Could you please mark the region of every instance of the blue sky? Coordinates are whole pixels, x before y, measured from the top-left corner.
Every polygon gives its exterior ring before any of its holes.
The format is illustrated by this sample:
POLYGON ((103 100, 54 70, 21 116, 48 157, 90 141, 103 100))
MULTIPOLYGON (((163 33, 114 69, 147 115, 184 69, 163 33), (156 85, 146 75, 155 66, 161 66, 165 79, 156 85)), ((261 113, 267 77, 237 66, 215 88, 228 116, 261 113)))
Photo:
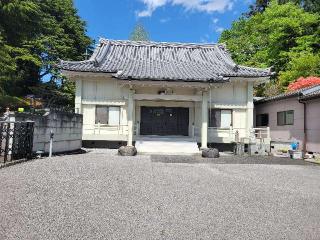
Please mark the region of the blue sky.
POLYGON ((230 27, 232 22, 238 18, 241 14, 247 10, 251 0, 74 0, 80 16, 87 22, 89 36, 96 40, 102 37, 113 39, 128 39, 129 36, 137 22, 142 22, 145 27, 149 32, 151 40, 155 41, 178 42, 192 42, 196 43, 203 42, 217 42, 220 34, 222 30, 230 27))

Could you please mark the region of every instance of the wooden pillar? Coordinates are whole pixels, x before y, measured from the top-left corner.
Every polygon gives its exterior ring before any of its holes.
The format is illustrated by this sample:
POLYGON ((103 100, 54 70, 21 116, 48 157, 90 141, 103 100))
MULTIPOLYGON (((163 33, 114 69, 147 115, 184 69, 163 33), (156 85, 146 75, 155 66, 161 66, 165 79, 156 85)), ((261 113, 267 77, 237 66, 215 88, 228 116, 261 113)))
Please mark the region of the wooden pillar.
POLYGON ((75 113, 77 113, 81 114, 82 112, 82 80, 76 80, 76 84, 75 99, 75 113))
POLYGON ((208 94, 207 92, 203 92, 202 95, 202 117, 201 134, 201 149, 203 149, 207 148, 207 143, 208 139, 207 135, 208 129, 208 94))
POLYGON ((127 114, 128 122, 128 135, 127 146, 132 146, 133 144, 133 130, 134 132, 133 125, 133 120, 134 112, 133 114, 134 108, 134 99, 133 101, 134 90, 130 90, 129 92, 128 101, 128 110, 127 114))
POLYGON ((254 111, 253 98, 253 84, 252 82, 248 82, 247 91, 247 125, 246 123, 247 136, 250 137, 250 132, 253 127, 253 122, 254 114, 253 109, 254 111))

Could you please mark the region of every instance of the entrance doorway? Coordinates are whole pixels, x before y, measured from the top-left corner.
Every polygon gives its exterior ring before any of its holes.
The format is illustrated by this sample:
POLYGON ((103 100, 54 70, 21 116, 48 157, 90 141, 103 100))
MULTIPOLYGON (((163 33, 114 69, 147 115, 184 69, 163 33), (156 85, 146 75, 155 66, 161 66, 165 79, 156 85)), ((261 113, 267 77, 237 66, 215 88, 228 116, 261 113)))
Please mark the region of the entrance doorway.
POLYGON ((155 135, 164 136, 173 135, 188 136, 189 122, 189 108, 171 107, 141 107, 141 114, 140 135, 155 135))

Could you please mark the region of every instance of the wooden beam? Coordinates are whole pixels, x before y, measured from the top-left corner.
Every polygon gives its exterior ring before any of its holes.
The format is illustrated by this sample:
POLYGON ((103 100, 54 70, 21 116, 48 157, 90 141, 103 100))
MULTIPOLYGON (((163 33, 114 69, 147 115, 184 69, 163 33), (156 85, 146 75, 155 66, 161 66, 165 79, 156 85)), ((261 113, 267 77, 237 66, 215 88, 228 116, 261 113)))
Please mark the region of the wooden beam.
MULTIPOLYGON (((149 81, 131 80, 132 81, 124 80, 118 80, 118 81, 121 86, 130 85, 130 84, 134 86, 149 86, 168 87, 179 87, 198 88, 206 90, 209 88, 209 83, 196 82, 178 82, 158 81, 149 81)), ((220 85, 225 83, 210 83, 212 85, 220 85)))
POLYGON ((202 101, 202 96, 196 95, 167 95, 149 94, 134 94, 134 99, 137 100, 155 100, 180 101, 191 101, 195 102, 198 101, 198 102, 202 101))
POLYGON ((82 104, 87 105, 103 105, 120 106, 124 106, 126 103, 126 101, 122 100, 94 100, 86 99, 82 99, 82 104))

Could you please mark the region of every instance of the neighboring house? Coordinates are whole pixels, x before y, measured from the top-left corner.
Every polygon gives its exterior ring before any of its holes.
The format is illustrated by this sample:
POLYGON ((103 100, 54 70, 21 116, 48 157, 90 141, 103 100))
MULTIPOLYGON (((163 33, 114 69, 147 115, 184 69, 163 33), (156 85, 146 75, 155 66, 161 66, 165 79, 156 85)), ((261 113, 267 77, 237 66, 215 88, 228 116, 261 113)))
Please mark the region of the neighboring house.
POLYGON ((271 97, 260 99, 255 102, 256 126, 259 127, 270 127, 270 133, 273 144, 271 145, 289 145, 294 139, 300 142, 300 149, 310 152, 320 152, 320 85, 309 87, 294 91, 271 97))
POLYGON ((253 126, 253 85, 267 81, 271 74, 270 69, 261 69, 239 66, 232 60, 224 45, 218 44, 193 44, 121 41, 102 39, 89 60, 77 62, 67 61, 61 61, 59 65, 63 74, 76 83, 76 91, 75 104, 76 112, 83 114, 84 119, 83 140, 96 141, 126 141, 128 145, 132 145, 136 139, 140 139, 144 136, 183 136, 200 143, 203 149, 211 142, 224 143, 234 142, 235 132, 239 132, 239 138, 249 137, 250 131, 253 126))

